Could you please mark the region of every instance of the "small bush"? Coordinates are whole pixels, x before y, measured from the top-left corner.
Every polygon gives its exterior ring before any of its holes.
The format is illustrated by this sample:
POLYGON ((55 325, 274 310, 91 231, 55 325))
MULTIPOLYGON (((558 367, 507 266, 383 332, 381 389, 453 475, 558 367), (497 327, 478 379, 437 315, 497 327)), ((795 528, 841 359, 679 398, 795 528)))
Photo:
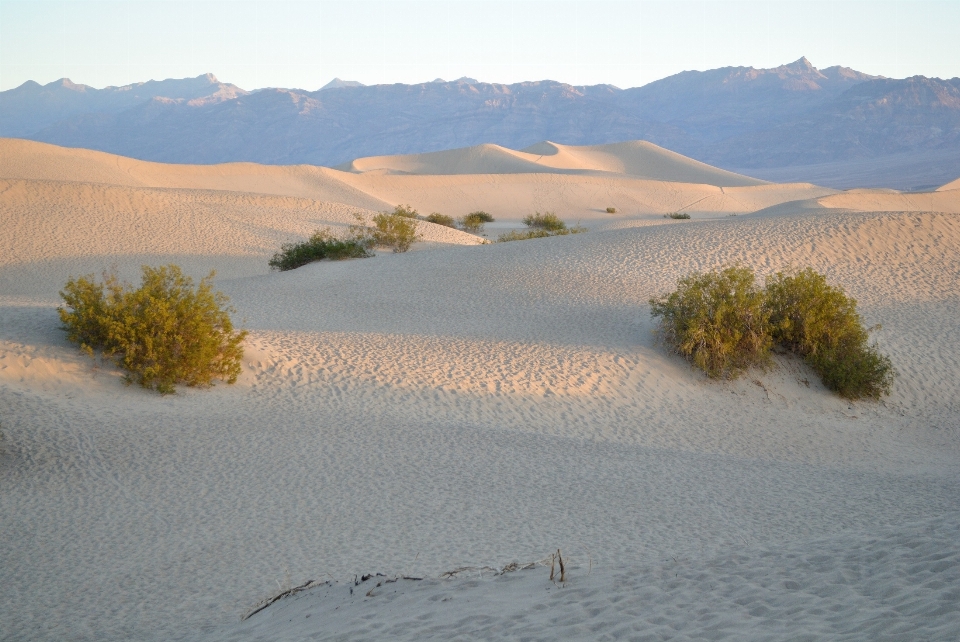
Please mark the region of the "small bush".
POLYGON ((483 211, 477 211, 468 214, 457 221, 462 230, 470 233, 477 234, 482 233, 485 223, 490 223, 495 221, 493 216, 483 211))
POLYGON ((397 205, 391 214, 403 218, 420 219, 418 211, 414 209, 409 205, 397 205))
POLYGON ((804 358, 820 376, 825 386, 846 398, 854 399, 863 397, 876 398, 889 393, 895 375, 889 358, 880 354, 875 346, 868 346, 868 330, 864 327, 856 306, 856 300, 848 297, 842 289, 828 285, 825 276, 808 268, 791 274, 778 273, 767 279, 766 296, 770 316, 773 340, 804 358))
POLYGON ((379 213, 372 218, 374 226, 369 232, 374 244, 379 246, 392 248, 394 253, 400 253, 408 251, 413 243, 423 237, 418 232, 418 223, 416 219, 394 213, 379 213))
POLYGON ((754 273, 748 268, 736 266, 710 273, 695 273, 679 280, 676 292, 650 300, 652 317, 659 318, 658 332, 663 341, 713 378, 735 378, 746 369, 766 363, 771 345, 768 320, 769 314, 764 304, 764 292, 755 282, 754 273))
POLYGON ((614 214, 617 213, 617 209, 614 207, 607 207, 606 209, 606 213, 610 214, 614 214))
POLYGON ((512 230, 506 233, 502 234, 498 237, 498 242, 505 242, 521 240, 527 240, 537 238, 541 238, 553 236, 550 232, 540 229, 529 229, 525 230, 512 230))
POLYGON ((688 213, 682 212, 675 212, 668 214, 664 215, 664 218, 668 218, 680 220, 688 220, 692 218, 688 213))
POLYGON ((880 354, 876 345, 849 343, 842 343, 836 347, 822 349, 807 358, 808 362, 818 374, 826 387, 847 399, 869 398, 876 399, 889 394, 895 377, 895 371, 888 356, 880 354))
POLYGON ((247 331, 234 332, 226 296, 212 289, 213 273, 201 281, 195 290, 192 279, 183 275, 179 267, 170 265, 154 269, 143 265, 141 288, 134 290, 130 285, 121 283, 115 274, 106 273, 102 282, 96 282, 92 275, 69 280, 60 294, 66 306, 57 309, 69 340, 92 356, 97 350, 127 371, 126 380, 165 394, 173 393, 177 383, 193 386, 210 386, 215 377, 234 384, 241 371, 242 343, 247 331))
POLYGON ((308 263, 325 259, 336 260, 342 260, 350 258, 366 258, 372 256, 370 252, 373 242, 369 237, 355 235, 345 238, 336 237, 327 229, 318 230, 305 242, 284 244, 268 263, 271 268, 283 271, 292 270, 308 263))
POLYGON ((439 213, 432 213, 424 219, 428 222, 448 227, 455 228, 455 222, 453 218, 439 213))
POLYGON ((551 212, 547 212, 543 214, 537 212, 526 217, 521 221, 528 227, 541 229, 551 232, 560 232, 566 229, 566 224, 555 214, 551 212))
POLYGON ((531 239, 582 233, 588 230, 580 225, 569 227, 553 213, 548 212, 544 214, 537 213, 526 217, 521 221, 529 228, 523 231, 515 230, 499 235, 498 242, 505 242, 531 239))

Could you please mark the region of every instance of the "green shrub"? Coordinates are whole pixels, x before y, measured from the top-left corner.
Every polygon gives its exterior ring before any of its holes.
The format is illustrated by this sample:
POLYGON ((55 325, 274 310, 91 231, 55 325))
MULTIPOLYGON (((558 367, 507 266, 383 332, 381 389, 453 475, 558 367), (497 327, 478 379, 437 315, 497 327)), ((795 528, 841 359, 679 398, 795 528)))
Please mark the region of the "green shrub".
POLYGON ((767 305, 770 311, 773 339, 790 350, 804 357, 815 353, 822 347, 834 347, 843 342, 865 342, 867 335, 856 309, 856 301, 846 296, 842 289, 831 286, 827 283, 825 276, 809 268, 793 273, 779 273, 767 278, 766 291, 767 305))
POLYGON ((96 282, 92 275, 69 280, 60 294, 66 306, 57 309, 69 340, 92 356, 97 350, 127 371, 126 380, 165 394, 173 393, 177 383, 193 386, 210 386, 215 377, 234 384, 241 371, 242 345, 247 331, 234 331, 226 296, 212 289, 213 272, 195 288, 191 279, 183 275, 179 267, 169 265, 158 268, 142 267, 142 281, 139 290, 120 282, 115 274, 105 272, 103 282, 96 282))
POLYGON ((394 216, 398 216, 404 218, 419 219, 419 213, 409 205, 397 205, 392 213, 394 216))
POLYGON ((498 242, 505 242, 531 239, 582 233, 588 230, 580 225, 569 227, 553 213, 548 212, 544 214, 537 213, 526 217, 521 221, 529 228, 523 231, 515 230, 502 234, 498 238, 498 242))
POLYGON ((550 232, 540 229, 528 229, 526 230, 512 230, 499 236, 497 240, 499 242, 505 242, 521 240, 527 240, 535 238, 540 238, 554 236, 550 232))
POLYGON ((650 300, 652 317, 659 318, 658 330, 662 341, 703 370, 712 378, 736 378, 742 372, 752 366, 765 364, 768 358, 771 342, 768 319, 769 314, 764 304, 764 291, 756 284, 753 272, 748 268, 733 265, 718 272, 696 273, 678 280, 678 288, 675 292, 650 300))
POLYGON ((688 213, 682 212, 675 212, 668 214, 664 215, 664 218, 668 218, 682 220, 688 220, 692 218, 688 213))
POLYGON ((482 233, 485 223, 490 223, 495 221, 493 216, 483 211, 477 211, 468 214, 461 218, 457 222, 462 230, 470 233, 477 234, 482 233))
POLYGON ((346 238, 340 238, 333 235, 328 229, 317 230, 306 242, 282 244, 280 251, 275 254, 268 263, 271 268, 283 271, 292 270, 308 263, 325 259, 336 260, 342 260, 352 258, 366 258, 372 256, 370 252, 373 242, 368 236, 359 236, 355 234, 346 238))
POLYGON ((825 276, 808 268, 794 273, 779 273, 767 279, 766 296, 770 316, 773 340, 804 358, 814 369, 827 387, 844 397, 854 399, 864 397, 876 398, 889 393, 895 375, 889 358, 880 354, 876 347, 868 345, 868 330, 864 327, 856 306, 856 300, 847 296, 841 288, 829 286, 825 276))
POLYGON ((606 213, 613 214, 617 213, 617 209, 614 207, 607 207, 606 209, 606 213))
POLYGON ((413 243, 423 237, 418 232, 418 223, 416 219, 394 213, 379 213, 372 218, 374 226, 369 232, 374 244, 379 246, 392 248, 395 253, 400 253, 408 251, 413 243))
POLYGON ((888 356, 880 354, 877 345, 849 343, 844 342, 835 347, 824 348, 809 356, 806 360, 818 374, 826 387, 847 399, 869 398, 876 399, 889 394, 895 377, 895 371, 888 356))
POLYGON ((556 233, 566 229, 566 224, 555 214, 551 212, 547 212, 543 214, 537 212, 526 217, 521 221, 528 227, 541 229, 556 233))
POLYGON ((846 296, 842 289, 829 285, 824 276, 809 268, 789 274, 779 273, 768 278, 765 289, 757 288, 752 270, 737 266, 705 274, 695 273, 679 281, 675 292, 650 300, 652 317, 659 318, 658 331, 663 341, 714 378, 733 378, 748 367, 765 364, 771 344, 776 343, 804 358, 818 374, 827 388, 846 398, 878 398, 890 392, 895 374, 890 359, 879 352, 876 345, 868 345, 868 334, 856 309, 856 301, 846 296))
POLYGON ((455 222, 453 218, 439 213, 432 213, 424 219, 428 222, 448 227, 455 228, 455 222))

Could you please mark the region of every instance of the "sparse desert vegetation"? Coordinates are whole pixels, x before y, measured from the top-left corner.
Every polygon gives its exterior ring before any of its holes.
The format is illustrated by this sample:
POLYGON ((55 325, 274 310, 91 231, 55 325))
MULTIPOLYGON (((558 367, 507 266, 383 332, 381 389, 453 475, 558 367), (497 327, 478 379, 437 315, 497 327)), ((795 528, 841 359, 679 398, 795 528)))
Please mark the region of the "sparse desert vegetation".
POLYGON ((451 228, 456 228, 456 222, 452 217, 435 212, 425 217, 425 221, 451 228))
MULTIPOLYGON (((376 159, 352 172, 237 164, 226 167, 176 166, 0 138, 0 220, 0 403, 3 409, 2 500, 15 518, 3 523, 0 618, 8 635, 49 640, 197 639, 363 637, 376 628, 400 639, 422 639, 441 629, 468 636, 485 620, 508 638, 537 628, 556 639, 583 631, 632 631, 640 612, 649 633, 693 637, 715 635, 717 617, 751 613, 747 635, 853 637, 860 642, 893 626, 923 639, 949 639, 960 618, 949 608, 957 569, 955 494, 960 436, 953 432, 960 396, 960 316, 957 307, 960 189, 917 194, 825 190, 812 185, 755 184, 670 155, 661 165, 652 146, 611 146, 607 175, 568 167, 601 153, 545 155, 563 174, 486 175, 500 156, 507 174, 530 154, 448 152, 434 159, 442 175, 408 174, 431 158, 376 159), (116 263, 118 273, 139 288, 141 264, 178 264, 196 281, 216 268, 215 288, 230 296, 236 328, 249 329, 237 385, 170 396, 117 384, 124 372, 105 359, 91 360, 65 339, 55 309, 67 279, 116 263), (647 298, 677 289, 677 278, 737 262, 751 269, 769 311, 770 368, 718 385, 666 348, 651 346, 647 298), (878 344, 900 372, 884 403, 850 402, 827 389, 801 352, 802 336, 817 336, 819 322, 780 326, 766 276, 791 265, 812 267, 857 301, 862 327, 883 321, 884 330, 841 346, 878 344), (412 218, 425 239, 404 256, 270 273, 267 262, 284 241, 306 241, 319 226, 344 239, 361 211, 369 236, 374 215, 401 202, 456 217, 477 209, 494 213, 485 233, 549 231, 520 224, 529 213, 555 212, 571 228, 582 211, 589 236, 477 250, 480 237, 412 218), (515 582, 494 580, 485 568, 562 546, 569 588, 551 585, 548 567, 516 574, 515 582), (314 587, 239 623, 238 619, 271 590, 302 586, 311 578, 314 587), (398 575, 429 578, 462 564, 481 567, 460 580, 386 583, 398 575), (469 507, 469 527, 455 528, 435 517, 439 508, 469 507), (732 221, 725 217, 800 200, 807 204, 732 221), (614 172, 617 167, 649 169, 653 163, 663 182, 614 172), (690 591, 707 596, 703 617, 689 618, 690 591), (694 202, 697 224, 662 216, 694 202), (671 574, 673 587, 652 603, 648 589, 671 574), (601 201, 622 203, 616 215, 605 214, 601 201), (490 604, 508 604, 515 611, 490 613, 490 604), (415 534, 389 544, 383 533, 415 534)), ((833 359, 839 381, 878 369, 846 355, 833 359)))
MULTIPOLYGON (((391 248, 396 253, 402 253, 408 251, 414 242, 422 238, 418 231, 418 223, 415 210, 412 217, 405 213, 379 213, 372 218, 373 227, 369 232, 374 244, 378 246, 391 248)), ((357 226, 351 229, 357 230, 357 226)), ((362 232, 354 232, 362 235, 362 232)))
POLYGON ((542 213, 538 212, 527 216, 521 220, 527 226, 527 230, 512 230, 499 236, 497 242, 506 242, 581 233, 586 232, 586 228, 579 226, 569 227, 555 214, 551 212, 542 213))
POLYGON ((758 286, 753 270, 742 266, 732 266, 716 271, 692 274, 679 280, 677 291, 650 300, 652 317, 658 318, 658 331, 663 342, 686 358, 712 378, 735 378, 748 368, 766 365, 772 345, 777 344, 805 359, 820 376, 826 387, 847 399, 877 398, 890 392, 894 371, 889 358, 881 354, 875 345, 868 345, 868 333, 856 309, 856 302, 839 288, 828 284, 825 277, 809 268, 793 273, 778 273, 768 278, 765 289, 758 286))
POLYGON ((614 207, 607 207, 605 211, 609 214, 613 214, 617 213, 617 209, 614 207))
POLYGON ((292 270, 312 262, 326 259, 333 260, 342 260, 352 258, 365 258, 373 256, 370 251, 374 243, 373 239, 366 231, 346 237, 335 236, 327 227, 316 231, 307 241, 283 244, 279 252, 275 253, 268 263, 271 268, 282 271, 292 270))
POLYGON ((404 218, 417 219, 421 218, 418 212, 409 205, 404 205, 400 204, 395 207, 394 211, 388 214, 404 218))
POLYGON ((688 213, 682 212, 675 212, 664 215, 664 218, 668 218, 678 220, 688 220, 692 218, 688 213))
POLYGON ((126 380, 165 394, 173 393, 177 384, 192 386, 209 386, 215 378, 234 384, 241 370, 242 345, 246 331, 234 331, 226 296, 212 289, 213 272, 196 286, 175 264, 156 268, 143 265, 141 286, 135 290, 112 273, 105 273, 102 281, 97 282, 92 275, 69 280, 60 294, 66 306, 57 309, 69 340, 93 357, 97 351, 127 372, 126 380))
POLYGON ((474 234, 482 234, 486 223, 494 222, 494 217, 489 213, 482 211, 475 211, 460 218, 457 222, 459 226, 463 231, 474 234))
POLYGON ((893 382, 894 371, 889 357, 881 354, 876 345, 867 343, 870 329, 865 328, 858 312, 856 301, 845 294, 842 289, 828 284, 825 276, 808 268, 791 273, 778 273, 768 278, 765 294, 773 340, 804 358, 818 374, 827 388, 846 398, 878 398, 889 393, 893 382))

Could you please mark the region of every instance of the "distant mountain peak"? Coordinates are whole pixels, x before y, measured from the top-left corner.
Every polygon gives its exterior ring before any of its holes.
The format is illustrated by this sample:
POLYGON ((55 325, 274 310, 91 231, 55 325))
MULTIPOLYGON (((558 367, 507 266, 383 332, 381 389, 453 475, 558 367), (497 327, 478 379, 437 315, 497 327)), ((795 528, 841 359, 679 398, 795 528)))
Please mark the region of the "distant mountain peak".
POLYGON ((357 81, 343 80, 336 76, 335 78, 320 88, 320 91, 330 89, 348 87, 361 87, 366 86, 357 81))

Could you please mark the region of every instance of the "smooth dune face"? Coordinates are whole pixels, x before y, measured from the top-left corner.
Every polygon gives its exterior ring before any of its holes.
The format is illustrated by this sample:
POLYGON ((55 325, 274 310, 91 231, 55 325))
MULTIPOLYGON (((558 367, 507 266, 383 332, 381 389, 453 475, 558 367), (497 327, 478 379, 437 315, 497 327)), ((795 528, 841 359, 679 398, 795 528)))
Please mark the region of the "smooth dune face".
MULTIPOLYGON (((4 636, 45 640, 300 639, 313 635, 417 639, 434 630, 463 632, 468 611, 510 638, 540 630, 580 635, 577 621, 627 637, 671 630, 703 637, 725 630, 774 637, 785 630, 872 640, 892 626, 932 639, 953 639, 960 625, 947 603, 960 568, 955 529, 960 481, 960 229, 953 192, 906 194, 865 190, 843 193, 807 185, 722 185, 633 178, 625 172, 412 175, 239 165, 198 167, 139 164, 131 172, 117 170, 128 158, 0 140, 0 195, 0 515, 0 620, 4 636), (858 299, 864 321, 899 373, 892 394, 882 402, 846 402, 827 392, 805 364, 785 356, 735 382, 710 382, 656 342, 647 302, 689 273, 737 262, 760 274, 810 265, 858 299), (230 296, 237 322, 251 330, 238 383, 164 397, 122 384, 120 373, 67 345, 54 308, 65 279, 114 265, 132 281, 140 264, 178 263, 197 278, 216 268, 216 287, 230 296), (587 234, 492 245, 456 230, 422 223, 427 239, 411 252, 269 272, 266 261, 280 244, 398 203, 456 215, 483 208, 510 224, 534 208, 584 216, 587 234), (379 572, 433 577, 452 569, 541 559, 559 546, 569 558, 573 579, 565 590, 551 584, 543 567, 523 576, 426 582, 368 596, 369 584, 351 594, 354 574, 379 572), (237 618, 278 588, 330 577, 330 591, 284 601, 240 625, 237 618), (664 220, 663 212, 694 211, 692 221, 664 220), (679 617, 693 601, 703 606, 697 618, 679 617), (245 184, 292 193, 243 192, 245 184)), ((601 165, 612 146, 561 150, 555 162, 601 165)))
POLYGON ((372 210, 392 209, 387 203, 345 184, 337 178, 340 172, 316 166, 271 166, 252 163, 232 163, 217 165, 181 165, 148 162, 90 150, 67 148, 25 140, 0 138, 0 178, 101 183, 119 186, 230 191, 287 196, 342 203, 372 210))
POLYGON ((956 190, 960 189, 960 178, 945 184, 936 190, 938 191, 943 191, 956 190))
POLYGON ((718 169, 644 141, 588 146, 567 146, 545 141, 520 151, 489 144, 472 147, 429 153, 359 158, 341 167, 347 171, 358 173, 368 172, 431 175, 500 174, 537 173, 586 174, 606 173, 651 180, 692 183, 702 183, 724 187, 763 185, 767 182, 718 169))

